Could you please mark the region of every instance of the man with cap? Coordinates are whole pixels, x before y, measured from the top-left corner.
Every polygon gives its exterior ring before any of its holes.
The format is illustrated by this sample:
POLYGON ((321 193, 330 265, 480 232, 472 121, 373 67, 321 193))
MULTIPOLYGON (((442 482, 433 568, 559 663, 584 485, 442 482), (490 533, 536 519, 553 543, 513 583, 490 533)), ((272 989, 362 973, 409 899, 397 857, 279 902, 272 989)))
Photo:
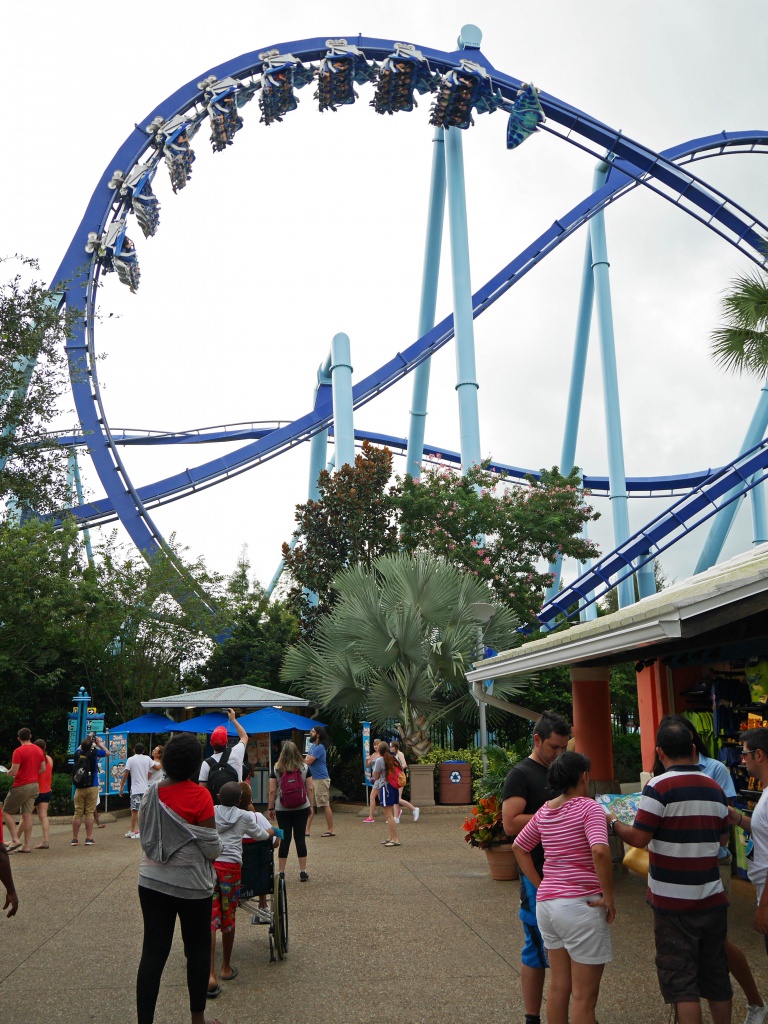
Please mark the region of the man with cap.
MULTIPOLYGON (((230 708, 227 712, 228 719, 235 727, 238 737, 238 741, 229 751, 228 763, 236 771, 238 782, 242 777, 242 771, 248 740, 248 736, 245 730, 236 719, 234 710, 230 708)), ((199 784, 208 789, 208 780, 210 769, 209 760, 220 761, 223 752, 228 746, 228 734, 226 726, 216 726, 211 735, 210 742, 214 752, 211 758, 204 760, 200 769, 199 784)))

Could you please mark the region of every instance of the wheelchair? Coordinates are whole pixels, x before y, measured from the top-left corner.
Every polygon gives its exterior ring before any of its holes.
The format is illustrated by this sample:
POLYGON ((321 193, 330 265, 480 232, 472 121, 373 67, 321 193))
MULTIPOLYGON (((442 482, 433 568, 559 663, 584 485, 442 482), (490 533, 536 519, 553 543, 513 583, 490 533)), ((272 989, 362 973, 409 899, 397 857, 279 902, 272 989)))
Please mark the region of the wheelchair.
POLYGON ((288 909, 285 879, 274 867, 274 851, 270 840, 258 841, 244 840, 243 845, 243 859, 238 909, 251 914, 251 925, 267 925, 269 929, 270 962, 284 959, 288 949, 288 909), (258 896, 266 894, 266 908, 258 908, 258 896))

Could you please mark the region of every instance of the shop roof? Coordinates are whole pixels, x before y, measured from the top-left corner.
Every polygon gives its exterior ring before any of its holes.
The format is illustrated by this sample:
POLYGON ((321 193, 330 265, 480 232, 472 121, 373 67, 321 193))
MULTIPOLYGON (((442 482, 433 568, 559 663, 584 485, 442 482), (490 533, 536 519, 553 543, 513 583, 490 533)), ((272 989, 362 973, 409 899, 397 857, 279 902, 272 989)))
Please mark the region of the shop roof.
POLYGON ((278 706, 293 708, 309 706, 309 701, 299 697, 247 684, 236 684, 191 692, 187 692, 143 702, 142 707, 146 709, 158 710, 173 709, 212 709, 233 707, 239 709, 255 709, 263 707, 278 706))
POLYGON ((466 675, 470 682, 528 673, 560 665, 603 664, 661 656, 692 643, 697 636, 703 643, 712 642, 719 629, 733 635, 733 623, 755 616, 764 634, 768 628, 768 549, 768 544, 763 544, 750 551, 713 567, 707 571, 675 584, 658 593, 608 615, 582 623, 485 660, 466 675))

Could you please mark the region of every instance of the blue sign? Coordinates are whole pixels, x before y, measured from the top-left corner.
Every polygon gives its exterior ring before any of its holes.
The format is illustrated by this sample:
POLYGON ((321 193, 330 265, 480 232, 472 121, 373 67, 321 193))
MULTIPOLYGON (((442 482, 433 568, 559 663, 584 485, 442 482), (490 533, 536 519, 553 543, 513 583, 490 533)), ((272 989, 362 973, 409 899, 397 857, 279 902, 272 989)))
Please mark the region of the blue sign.
POLYGON ((100 791, 108 795, 118 795, 120 785, 125 769, 125 765, 128 755, 128 732, 110 731, 108 741, 109 754, 105 762, 105 769, 102 774, 100 791))
POLYGON ((369 788, 373 783, 372 776, 372 767, 367 764, 368 757, 370 756, 371 736, 371 731, 370 722, 362 722, 362 749, 364 773, 364 785, 369 788))

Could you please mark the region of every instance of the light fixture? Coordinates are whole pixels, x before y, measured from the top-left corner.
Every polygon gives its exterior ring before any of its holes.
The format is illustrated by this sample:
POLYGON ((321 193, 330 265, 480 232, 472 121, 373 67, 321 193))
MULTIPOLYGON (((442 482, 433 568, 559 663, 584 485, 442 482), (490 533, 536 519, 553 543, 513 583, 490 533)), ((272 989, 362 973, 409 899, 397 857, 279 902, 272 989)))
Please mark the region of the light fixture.
POLYGON ((459 68, 451 69, 442 77, 430 115, 430 124, 438 127, 467 129, 473 123, 472 110, 476 109, 478 113, 494 112, 503 102, 500 92, 494 90, 493 83, 486 69, 473 61, 461 59, 459 68))
POLYGON ((346 39, 327 39, 326 44, 329 48, 317 71, 317 88, 314 95, 318 102, 320 112, 330 109, 335 112, 338 106, 352 104, 358 97, 353 85, 374 81, 377 75, 377 68, 366 61, 365 56, 356 46, 347 43, 346 39))
POLYGON ((136 292, 139 286, 140 272, 137 256, 134 244, 126 234, 125 219, 113 221, 103 236, 99 236, 96 232, 89 232, 85 251, 90 254, 95 254, 105 272, 115 271, 120 281, 129 287, 132 292, 136 292))
POLYGON ((262 75, 260 85, 259 105, 262 115, 260 122, 268 125, 276 121, 282 121, 283 116, 297 107, 299 101, 293 90, 301 88, 314 78, 315 70, 311 67, 306 67, 297 59, 289 54, 282 55, 275 49, 259 53, 259 59, 263 61, 262 75))
POLYGON ((415 90, 422 94, 436 91, 440 77, 437 72, 432 72, 424 55, 411 44, 395 42, 395 53, 386 57, 378 68, 376 92, 370 104, 380 114, 402 111, 410 112, 417 104, 413 95, 415 90))
POLYGON ((152 180, 157 168, 149 164, 138 164, 126 175, 120 170, 115 170, 109 184, 109 188, 116 191, 119 196, 127 200, 146 238, 154 235, 159 225, 159 203, 152 189, 152 180))
POLYGON ((233 78, 228 77, 220 81, 213 75, 196 84, 203 92, 203 97, 207 107, 211 129, 210 139, 214 152, 221 152, 233 143, 235 133, 243 127, 243 118, 237 113, 237 96, 241 84, 233 78))
POLYGON ((524 84, 520 91, 518 92, 510 112, 507 129, 507 149, 513 149, 520 145, 531 135, 538 130, 538 125, 546 120, 538 95, 538 90, 531 84, 524 84))
POLYGON ((172 188, 175 193, 184 188, 191 176, 191 166, 195 159, 195 155, 190 146, 190 141, 200 126, 190 121, 183 114, 179 114, 166 121, 159 115, 146 129, 152 137, 152 145, 162 150, 169 172, 172 188))

